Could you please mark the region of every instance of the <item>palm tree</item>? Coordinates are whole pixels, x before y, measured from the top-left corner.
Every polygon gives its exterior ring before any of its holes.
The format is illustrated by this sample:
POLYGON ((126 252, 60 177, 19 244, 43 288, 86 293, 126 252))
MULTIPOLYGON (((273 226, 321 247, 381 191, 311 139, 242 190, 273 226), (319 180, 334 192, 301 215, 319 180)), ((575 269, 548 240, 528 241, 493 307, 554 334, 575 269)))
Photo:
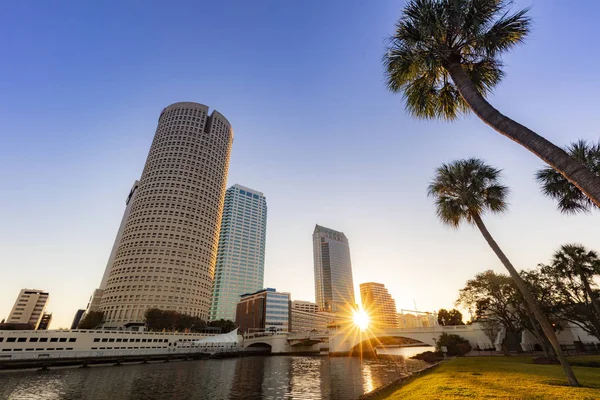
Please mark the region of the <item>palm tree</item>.
MULTIPOLYGON (((558 200, 558 208, 561 212, 566 213, 588 212, 592 209, 599 207, 585 195, 574 185, 558 172, 552 168, 547 167, 540 170, 536 173, 536 179, 542 187, 542 191, 545 195, 558 200)), ((567 153, 581 162, 590 170, 598 176, 600 176, 600 141, 596 144, 587 142, 583 139, 573 143, 565 149, 567 153)))
POLYGON ((562 351, 554 330, 525 282, 521 277, 488 231, 481 218, 486 212, 499 213, 506 211, 507 205, 506 199, 509 189, 499 183, 501 171, 486 164, 481 160, 473 158, 464 160, 458 160, 448 164, 444 164, 436 170, 436 174, 428 189, 428 195, 435 198, 436 212, 442 222, 456 228, 463 222, 477 226, 487 242, 508 271, 552 346, 564 370, 566 376, 571 386, 580 386, 562 351))
POLYGON ((580 279, 586 293, 590 299, 597 319, 600 319, 600 303, 590 285, 590 281, 596 275, 600 275, 600 260, 597 253, 591 250, 589 252, 584 246, 576 244, 562 245, 559 251, 554 253, 551 266, 564 277, 572 281, 574 276, 580 279))
POLYGON ((563 150, 535 132, 502 114, 487 101, 486 97, 503 77, 501 54, 522 43, 530 30, 531 22, 526 8, 509 15, 510 1, 498 0, 408 0, 383 60, 386 70, 387 87, 393 92, 402 92, 406 101, 406 109, 416 118, 453 120, 471 110, 487 124, 498 132, 528 149, 565 177, 600 207, 600 178, 563 150))

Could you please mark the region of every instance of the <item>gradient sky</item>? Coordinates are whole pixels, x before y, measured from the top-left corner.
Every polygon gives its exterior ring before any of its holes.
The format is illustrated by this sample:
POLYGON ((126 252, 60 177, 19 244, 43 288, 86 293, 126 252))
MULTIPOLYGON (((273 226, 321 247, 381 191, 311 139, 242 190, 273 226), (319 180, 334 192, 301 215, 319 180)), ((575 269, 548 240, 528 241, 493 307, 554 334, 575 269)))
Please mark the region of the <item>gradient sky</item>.
MULTIPOLYGON (((386 91, 381 60, 386 37, 392 33, 404 1, 270 1, 169 2, 146 1, 60 2, 5 2, 0 30, 0 122, 0 319, 7 316, 21 287, 49 290, 54 328, 68 327, 77 309, 85 307, 92 290, 99 285, 132 182, 140 176, 162 108, 176 101, 197 101, 219 110, 231 121, 235 132, 228 186, 237 183, 265 192, 269 206, 265 275, 265 285, 292 293, 292 299, 314 300, 312 234, 315 223, 345 232, 350 241, 355 285, 370 280, 386 284, 400 308, 428 310, 451 307, 465 281, 484 269, 504 270, 477 230, 468 226, 456 230, 440 225, 425 190, 436 166, 457 158, 477 156, 504 170, 505 182, 512 190, 508 214, 486 218, 491 231, 517 268, 532 268, 550 258, 553 251, 566 242, 579 242, 600 251, 598 215, 561 216, 552 201, 541 195, 532 174, 543 165, 535 156, 491 130, 473 115, 452 123, 413 120, 405 111, 402 97, 386 91)), ((533 31, 527 43, 504 58, 507 77, 489 99, 500 110, 561 146, 580 138, 596 140, 600 81, 597 77, 600 4, 592 0, 576 2, 539 0, 517 3, 518 7, 532 5, 533 31)))

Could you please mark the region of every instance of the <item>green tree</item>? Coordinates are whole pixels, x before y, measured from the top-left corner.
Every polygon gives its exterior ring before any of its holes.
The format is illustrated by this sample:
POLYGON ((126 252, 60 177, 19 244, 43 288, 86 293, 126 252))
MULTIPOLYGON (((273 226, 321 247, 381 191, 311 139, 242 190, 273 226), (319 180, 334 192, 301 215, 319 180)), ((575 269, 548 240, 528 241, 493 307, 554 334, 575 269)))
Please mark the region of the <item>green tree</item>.
POLYGON ((568 244, 562 246, 553 256, 551 265, 557 272, 570 281, 574 281, 575 279, 579 279, 583 287, 586 294, 589 298, 597 319, 600 319, 600 303, 596 295, 592 289, 590 282, 593 282, 594 277, 600 275, 600 260, 597 253, 591 250, 587 250, 584 246, 576 244, 568 244))
POLYGON ((505 329, 517 338, 524 328, 522 319, 522 315, 519 311, 519 299, 518 290, 509 276, 488 270, 478 274, 472 279, 468 280, 464 288, 460 289, 457 305, 470 308, 475 310, 475 320, 485 325, 487 329, 502 325, 505 329))
POLYGON ((499 183, 501 171, 484 163, 482 160, 472 158, 464 160, 458 160, 441 166, 437 170, 428 192, 435 200, 437 216, 446 224, 456 228, 463 222, 477 226, 487 242, 509 273, 552 346, 563 368, 570 385, 579 386, 578 382, 561 348, 553 328, 526 284, 489 232, 481 217, 485 212, 500 213, 506 211, 507 207, 506 199, 509 189, 499 183))
POLYGON ((455 309, 449 310, 444 309, 440 309, 437 314, 438 323, 442 325, 452 326, 453 325, 464 325, 462 314, 461 312, 455 309))
POLYGON ((468 340, 456 334, 452 334, 442 333, 436 341, 436 351, 442 351, 442 346, 447 347, 447 354, 451 356, 462 356, 466 354, 471 350, 471 346, 468 340))
POLYGON ((79 323, 77 327, 79 329, 94 329, 100 326, 104 321, 104 313, 100 311, 91 311, 86 313, 82 320, 79 323))
MULTIPOLYGON (((547 167, 540 170, 536 173, 536 178, 542 188, 542 192, 546 195, 558 201, 557 208, 564 213, 569 213, 588 212, 599 207, 579 189, 561 174, 551 167, 547 167)), ((578 160, 596 175, 600 177, 600 140, 597 144, 589 143, 584 140, 580 140, 573 143, 565 149, 568 154, 578 160)))
POLYGON ((220 319, 221 320, 217 320, 209 322, 209 326, 213 327, 217 327, 221 328, 221 333, 227 333, 233 331, 235 328, 235 324, 234 322, 230 320, 220 319))
POLYGON ((502 114, 485 99, 503 77, 501 55, 522 43, 530 30, 531 22, 526 9, 509 14, 510 1, 494 0, 409 0, 404 8, 383 60, 386 71, 387 86, 391 91, 403 93, 408 111, 417 118, 453 120, 470 110, 496 131, 526 148, 560 173, 590 198, 596 205, 600 206, 600 178, 565 151, 530 129, 502 114))

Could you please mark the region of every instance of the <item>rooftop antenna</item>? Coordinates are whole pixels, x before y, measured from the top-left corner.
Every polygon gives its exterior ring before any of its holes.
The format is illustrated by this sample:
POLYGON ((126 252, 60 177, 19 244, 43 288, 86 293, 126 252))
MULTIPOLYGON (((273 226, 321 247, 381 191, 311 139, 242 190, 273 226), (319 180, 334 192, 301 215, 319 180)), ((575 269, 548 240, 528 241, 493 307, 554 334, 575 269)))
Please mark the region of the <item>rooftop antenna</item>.
POLYGON ((417 311, 418 311, 416 304, 416 301, 413 297, 414 310, 417 311))

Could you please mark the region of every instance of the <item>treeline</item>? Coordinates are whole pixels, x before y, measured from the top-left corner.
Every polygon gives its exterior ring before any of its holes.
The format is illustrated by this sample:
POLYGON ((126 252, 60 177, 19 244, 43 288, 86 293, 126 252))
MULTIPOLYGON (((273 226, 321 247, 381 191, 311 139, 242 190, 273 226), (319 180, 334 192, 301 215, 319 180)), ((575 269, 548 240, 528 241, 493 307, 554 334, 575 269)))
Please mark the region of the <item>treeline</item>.
MULTIPOLYGON (((539 264, 536 269, 521 271, 520 274, 556 332, 564 329, 567 322, 580 327, 590 335, 600 339, 600 308, 598 302, 600 291, 595 281, 600 275, 600 260, 596 252, 587 249, 582 245, 569 244, 561 247, 553 256, 549 264, 539 264)), ((507 275, 489 270, 476 275, 474 279, 469 280, 460 292, 457 305, 474 310, 474 321, 481 322, 489 331, 490 336, 494 335, 502 324, 508 332, 517 337, 525 330, 529 331, 548 347, 547 341, 514 281, 507 275)))
POLYGON ((151 308, 146 311, 144 315, 146 328, 151 331, 167 331, 190 332, 198 332, 205 331, 207 327, 216 328, 220 328, 220 333, 227 333, 236 328, 232 321, 222 319, 218 321, 212 321, 208 323, 199 317, 194 316, 169 310, 163 310, 156 308, 151 308))

